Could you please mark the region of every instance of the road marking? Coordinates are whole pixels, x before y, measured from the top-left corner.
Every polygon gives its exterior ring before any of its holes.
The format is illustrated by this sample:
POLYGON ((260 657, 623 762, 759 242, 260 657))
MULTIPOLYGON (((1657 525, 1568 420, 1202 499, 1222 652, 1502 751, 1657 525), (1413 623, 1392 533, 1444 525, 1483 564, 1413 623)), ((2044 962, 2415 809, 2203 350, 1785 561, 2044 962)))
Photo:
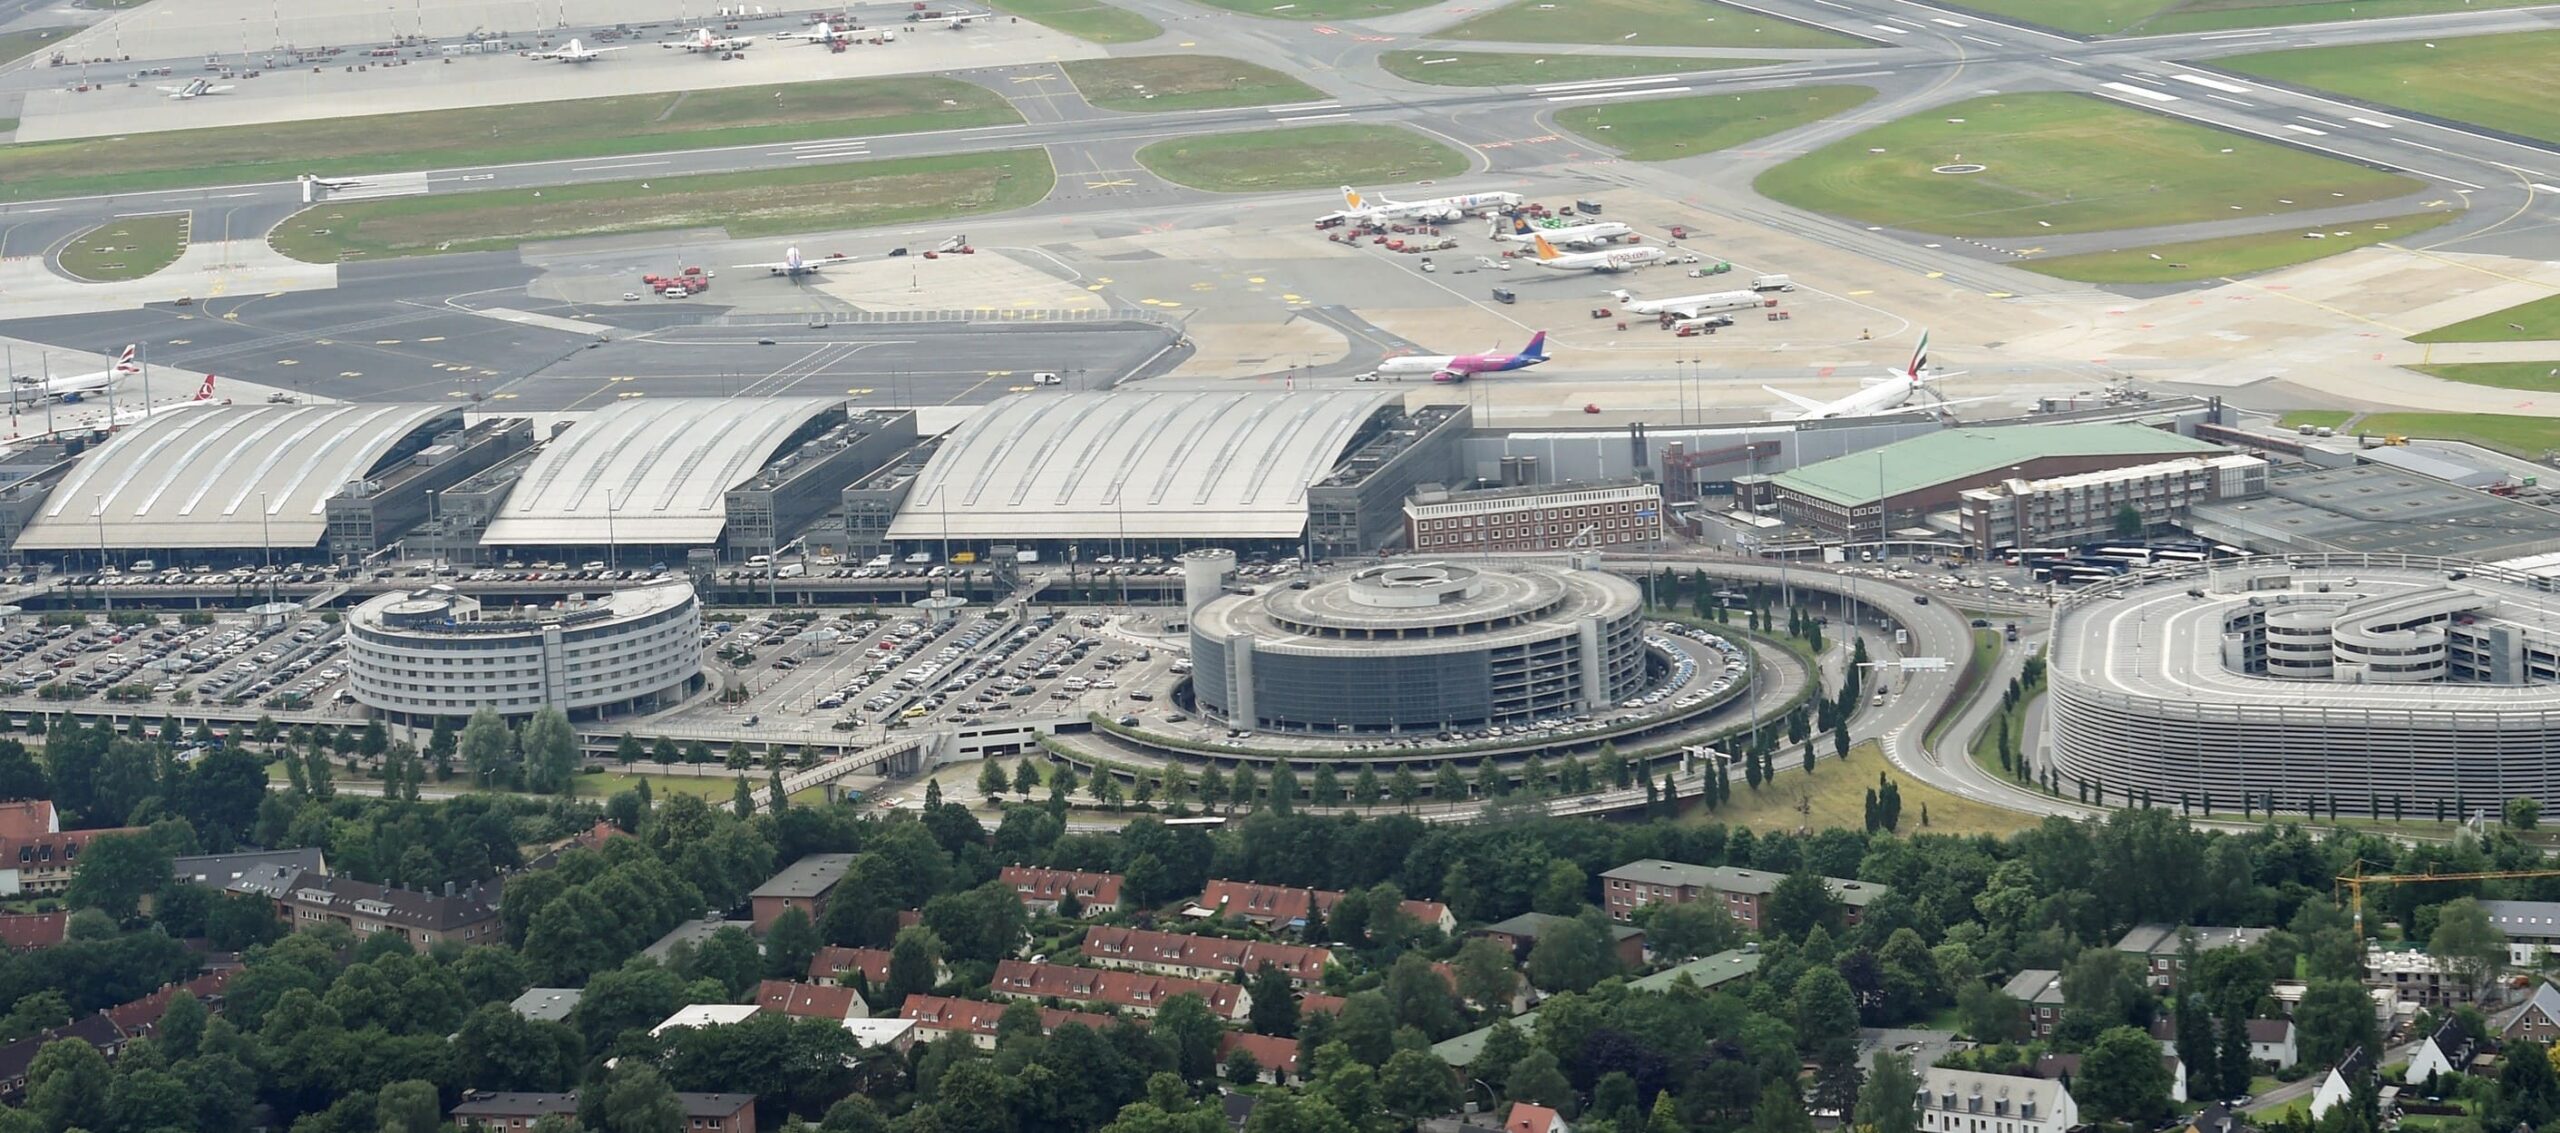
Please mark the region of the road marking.
POLYGON ((2088 64, 2082 62, 2062 57, 2047 57, 2048 61, 2055 63, 2062 64, 2074 67, 2084 67, 2088 64))
POLYGON ((2109 82, 2101 85, 2106 89, 2114 90, 2158 102, 2171 102, 2180 101, 2179 97, 2141 87, 2119 82, 2109 82))
POLYGON ((796 161, 807 160, 871 156, 867 150, 861 150, 857 149, 812 153, 793 155, 792 159, 796 161))
POLYGON ((1349 112, 1333 113, 1282 117, 1275 120, 1284 123, 1292 123, 1333 119, 1338 119, 1352 117, 1349 112))
POLYGON ((2347 121, 2375 128, 2388 129, 2392 128, 2394 124, 2363 117, 2350 117, 2347 121))
POLYGON ((2199 36, 2200 40, 2209 41, 2242 38, 2264 37, 2275 34, 2271 31, 2262 30, 2260 31, 2227 33, 2199 36))
POLYGON ((2560 187, 2538 182, 2529 183, 2529 188, 2543 193, 2560 194, 2560 187))
POLYGON ((1959 38, 1996 48, 2006 47, 2004 43, 1978 36, 1969 34, 1959 35, 1959 38))
POLYGON ((2182 73, 2169 76, 2173 79, 2214 90, 2232 94, 2250 93, 2252 88, 2199 75, 2182 73))
POLYGON ((1942 17, 1931 17, 1930 22, 1953 28, 1963 28, 1971 25, 1960 21, 1942 17))
POLYGON ((1921 28, 1922 26, 1918 21, 1909 19, 1902 17, 1894 16, 1886 18, 1895 23, 1908 26, 1914 28, 1921 28))
POLYGON ((584 172, 612 170, 669 165, 671 161, 655 161, 631 162, 593 166, 585 166, 573 167, 571 172, 584 172))
POLYGON ((2408 139, 2395 137, 2390 140, 2436 153, 2443 154, 2449 152, 2443 149, 2408 139))
POLYGON ((1121 179, 1123 180, 1094 181, 1086 183, 1086 189, 1096 189, 1120 187, 1131 187, 1135 184, 1133 180, 1121 179))
POLYGON ((1341 105, 1338 100, 1319 100, 1319 101, 1279 106, 1267 107, 1267 112, 1277 114, 1306 111, 1338 109, 1341 105))
POLYGON ((1690 92, 1694 87, 1680 86, 1597 92, 1551 96, 1544 100, 1550 102, 1560 102, 1603 99, 1690 92))
POLYGON ((1874 24, 1873 27, 1877 30, 1899 36, 1906 36, 1911 33, 1906 29, 1886 24, 1874 24))
MULTIPOLYGON (((2323 153, 2345 160, 2371 164, 2372 159, 2296 138, 2290 138, 2234 123, 2221 123, 2177 111, 2164 110, 2160 111, 2181 119, 2219 127, 2323 153)), ((2481 185, 2404 164, 2393 165, 2397 170, 2420 175, 2475 191, 2482 189, 2481 185)), ((2120 102, 2127 101, 2119 96, 2101 90, 2092 93, 2120 102)))
POLYGON ((1836 2, 1836 0, 1816 0, 1814 1, 1836 9, 1849 10, 1848 5, 1836 2))
POLYGON ((255 196, 258 194, 246 192, 240 193, 224 194, 208 196, 208 199, 235 199, 255 196))
MULTIPOLYGON (((1541 94, 1584 91, 1630 86, 1655 85, 1677 81, 1675 76, 1654 76, 1648 77, 1571 82, 1534 87, 1533 92, 1541 94)), ((1756 79, 1794 76, 1751 76, 1756 79)))
POLYGON ((2297 120, 2318 126, 2333 129, 2343 129, 2344 127, 2337 123, 2302 115, 2296 115, 2297 120))
POLYGON ((2207 98, 2243 108, 2256 109, 2254 104, 2224 95, 2216 94, 2206 94, 2207 98))

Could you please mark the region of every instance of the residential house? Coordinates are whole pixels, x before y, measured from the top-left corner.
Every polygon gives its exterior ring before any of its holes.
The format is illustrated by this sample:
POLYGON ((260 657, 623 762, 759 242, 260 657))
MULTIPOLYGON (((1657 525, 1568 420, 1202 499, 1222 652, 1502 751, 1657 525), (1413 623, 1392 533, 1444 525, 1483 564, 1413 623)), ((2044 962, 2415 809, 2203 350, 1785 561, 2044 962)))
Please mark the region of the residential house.
POLYGON ((2240 1113, 2232 1109, 2227 1103, 2216 1102, 2207 1105, 2191 1116, 2179 1133, 2257 1133, 2256 1127, 2248 1123, 2240 1113))
MULTIPOLYGON (((1342 892, 1214 879, 1208 882, 1198 902, 1186 912, 1191 915, 1241 919, 1258 924, 1295 928, 1304 926, 1311 909, 1329 916, 1333 905, 1345 896, 1342 892)), ((1405 914, 1426 927, 1436 927, 1445 933, 1455 932, 1456 920, 1444 903, 1407 898, 1400 907, 1405 914)))
POLYGON ((741 1022, 756 1015, 762 1008, 755 1004, 693 1004, 681 1008, 650 1030, 651 1037, 656 1037, 668 1030, 686 1027, 698 1028, 729 1025, 741 1022))
POLYGON ((657 940, 642 950, 643 955, 663 962, 668 959, 674 947, 681 943, 689 943, 698 948, 723 928, 733 926, 753 932, 752 922, 724 920, 718 917, 705 917, 679 923, 657 940))
POLYGON ((2336 1066, 2332 1068, 2315 1092, 2310 1104, 2310 1112, 2315 1123, 2335 1106, 2351 1100, 2358 1086, 2373 1084, 2378 1077, 2374 1059, 2359 1045, 2347 1053, 2336 1066))
POLYGON ((1015 889, 1026 909, 1036 913, 1056 913, 1063 898, 1072 895, 1083 914, 1117 909, 1121 903, 1122 876, 1118 874, 1017 866, 1004 867, 1000 872, 1000 881, 1015 889))
POLYGON ((812 982, 850 982, 850 973, 859 970, 868 986, 878 989, 887 983, 891 957, 890 950, 829 945, 822 947, 812 959, 805 977, 812 982))
MULTIPOLYGON (((2047 1053, 2038 1056, 2033 1069, 2035 1077, 2062 1083, 2066 1086, 2078 1077, 2083 1057, 2078 1054, 2061 1054, 2047 1053)), ((2173 1050, 2164 1050, 2160 1060, 2168 1073, 2171 1084, 2170 1100, 2183 1105, 2188 1099, 2186 1066, 2173 1050)))
POLYGON ((1219 1037, 1218 1055, 1222 1063, 1236 1050, 1241 1049, 1250 1054, 1261 1071, 1256 1080, 1285 1086, 1301 1080, 1297 1040, 1235 1031, 1223 1031, 1219 1037))
MULTIPOLYGON (((912 994, 902 1006, 900 1017, 915 1023, 919 1036, 928 1041, 946 1034, 967 1034, 981 1049, 993 1049, 1001 1015, 1008 1005, 1003 1003, 912 994)), ((1044 1034, 1072 1021, 1098 1032, 1110 1026, 1116 1021, 1110 1016, 1043 1007, 1040 1012, 1044 1034)))
MULTIPOLYGON (((2252 1063, 2276 1069, 2289 1067, 2298 1061, 2295 1026, 2290 1019, 2249 1019, 2246 1024, 2252 1063)), ((2178 1028, 2174 1015, 2165 1014, 2154 1019, 2150 1032, 2166 1052, 2174 1054, 2178 1028)))
POLYGON ((449 882, 441 895, 396 888, 304 871, 276 899, 280 919, 294 931, 324 922, 347 926, 359 941, 377 933, 389 933, 407 940, 420 951, 437 943, 497 944, 503 932, 498 915, 499 885, 494 882, 474 885, 460 892, 449 882))
POLYGON ((510 1003, 512 1012, 529 1021, 567 1022, 583 995, 583 989, 567 988, 535 987, 527 990, 510 1003))
MULTIPOLYGON (((1636 909, 1654 902, 1687 903, 1711 899, 1719 901, 1736 922, 1755 933, 1761 930, 1761 902, 1787 875, 1725 866, 1703 866, 1646 858, 1603 872, 1604 909, 1614 921, 1632 921, 1636 909)), ((1858 924, 1864 907, 1888 891, 1887 887, 1849 879, 1825 877, 1823 882, 1843 907, 1847 925, 1858 924)))
POLYGON ((0 802, 0 839, 22 839, 61 832, 58 813, 51 801, 38 799, 0 802))
POLYGON ((1078 951, 1098 965, 1199 979, 1216 979, 1232 975, 1251 976, 1268 964, 1289 977, 1294 987, 1303 987, 1319 983, 1332 959, 1332 951, 1323 947, 1248 941, 1098 925, 1087 930, 1078 951))
POLYGON ((46 1030, 26 1039, 0 1046, 0 1100, 16 1102, 24 1096, 28 1071, 42 1047, 53 1041, 75 1039, 89 1043, 111 1061, 120 1054, 127 1038, 104 1012, 78 1017, 58 1028, 46 1030))
POLYGON ((2449 1016, 2416 1045, 2404 1072, 2403 1082, 2409 1085, 2420 1085, 2434 1075, 2448 1075, 2468 1072, 2478 1044, 2461 1026, 2457 1020, 2449 1016))
POLYGON ((797 908, 814 923, 820 917, 827 897, 842 878, 854 855, 845 853, 811 854, 791 864, 751 891, 752 931, 761 936, 786 909, 797 908))
POLYGON ((778 980, 765 980, 758 986, 755 1003, 765 1011, 798 1017, 811 1017, 841 1020, 868 1018, 871 1010, 855 988, 839 984, 798 983, 778 980))
POLYGON ((598 819, 589 828, 552 845, 546 852, 526 863, 526 869, 537 870, 553 868, 571 851, 582 849, 595 850, 615 838, 632 836, 605 819, 598 819))
POLYGON ((13 950, 25 950, 53 946, 63 942, 67 935, 67 912, 59 911, 48 913, 20 914, 0 914, 0 946, 13 950))
POLYGON ((1298 999, 1299 1013, 1301 1018, 1318 1014, 1339 1014, 1347 1002, 1344 997, 1334 996, 1310 992, 1301 994, 1298 999))
POLYGON ((138 826, 107 829, 41 832, 23 836, 0 836, 0 897, 43 896, 58 895, 67 889, 78 864, 78 855, 90 842, 101 836, 142 833, 138 826))
POLYGON ((2537 967, 2543 955, 2560 952, 2560 902, 2507 900, 2480 900, 2479 904, 2488 917, 2490 924, 2504 934, 2508 942, 2509 962, 2516 967, 2537 967))
POLYGON ((2502 1038, 2511 1039, 2522 1038, 2547 1044, 2560 1036, 2560 990, 2547 981, 2537 981, 2533 991, 2520 1012, 2505 1024, 2500 1033, 2502 1038))
POLYGON ((842 1019, 842 1026, 855 1037, 859 1046, 864 1049, 883 1047, 903 1055, 912 1048, 918 1034, 918 1024, 912 1020, 891 1017, 842 1019))
POLYGON ((235 891, 257 892, 272 899, 280 897, 284 888, 302 873, 325 875, 329 873, 323 852, 316 847, 302 849, 179 856, 171 859, 174 880, 195 884, 218 892, 235 891))
POLYGON ((2184 936, 2192 932, 2199 952, 2254 945, 2271 930, 2264 928, 2246 928, 2179 926, 2154 922, 2134 926, 2116 945, 2116 951, 2140 958, 2144 963, 2147 983, 2156 988, 2175 986, 2184 936))
POLYGON ((146 996, 108 1009, 104 1013, 107 1018, 126 1039, 149 1037, 155 1033, 177 991, 185 990, 209 1010, 219 1010, 229 981, 239 968, 225 968, 205 973, 183 982, 166 984, 146 996))
POLYGON ((2062 1133, 2079 1125, 2077 1108, 2066 1085, 2044 1079, 1936 1068, 1922 1070, 1922 1086, 1918 1099, 1922 1133, 2062 1133))
POLYGON ((683 1110, 685 1133, 756 1133, 755 1095, 744 1093, 677 1092, 676 1097, 683 1110))
POLYGON ((1524 1102, 1514 1102, 1504 1118, 1503 1133, 1569 1133, 1568 1123, 1551 1108, 1524 1102))
POLYGON ((990 989, 996 995, 1009 998, 1054 999, 1119 1007, 1138 1014, 1152 1016, 1166 1000, 1185 993, 1200 995, 1214 1017, 1231 1021, 1243 1019, 1249 1011, 1250 996, 1242 986, 1133 972, 1087 968, 1057 964, 1004 960, 998 964, 990 989))
MULTIPOLYGON (((1470 935, 1485 937, 1509 949, 1516 960, 1524 961, 1544 928, 1555 922, 1572 919, 1551 914, 1527 912, 1472 931, 1470 935)), ((1614 949, 1621 965, 1631 969, 1642 967, 1645 957, 1646 943, 1644 930, 1627 924, 1613 924, 1611 929, 1614 949)))
POLYGON ((574 1122, 578 1096, 573 1092, 502 1092, 480 1093, 466 1091, 463 1100, 448 1112, 448 1117, 461 1129, 499 1131, 529 1129, 544 1116, 558 1115, 574 1122))
POLYGON ((2049 1038, 2062 1015, 2064 1000, 2058 971, 2046 969, 2025 969, 2004 984, 2003 992, 2021 1005, 2028 1037, 2038 1040, 2049 1038))

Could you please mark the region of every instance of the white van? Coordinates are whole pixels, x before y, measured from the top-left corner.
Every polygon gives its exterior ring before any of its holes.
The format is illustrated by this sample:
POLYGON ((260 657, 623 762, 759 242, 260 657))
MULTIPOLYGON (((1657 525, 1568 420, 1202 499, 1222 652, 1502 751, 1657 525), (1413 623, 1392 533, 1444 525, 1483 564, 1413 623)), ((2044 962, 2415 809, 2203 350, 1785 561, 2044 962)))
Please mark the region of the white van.
POLYGON ((748 569, 763 569, 770 566, 772 561, 769 556, 760 554, 750 557, 745 564, 748 569))
POLYGON ((1796 288, 1789 276, 1781 274, 1755 276, 1751 284, 1751 289, 1755 292, 1792 292, 1796 288))
POLYGON ((131 565, 132 571, 136 573, 155 573, 158 569, 155 561, 148 559, 137 559, 131 565))
POLYGON ((1057 385, 1063 384, 1062 376, 1056 372, 1036 372, 1032 374, 1033 384, 1038 386, 1057 385))

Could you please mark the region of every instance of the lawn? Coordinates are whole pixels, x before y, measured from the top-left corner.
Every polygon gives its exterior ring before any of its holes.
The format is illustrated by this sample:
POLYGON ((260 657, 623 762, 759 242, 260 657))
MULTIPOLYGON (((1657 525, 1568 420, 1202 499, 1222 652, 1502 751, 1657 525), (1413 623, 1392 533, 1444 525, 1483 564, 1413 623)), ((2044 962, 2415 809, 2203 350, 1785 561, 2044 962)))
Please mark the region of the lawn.
POLYGON ((2342 94, 2352 98, 2547 141, 2560 141, 2560 119, 2551 109, 2560 99, 2560 74, 2550 64, 2560 56, 2560 30, 2527 33, 2290 50, 2218 60, 2216 65, 2247 75, 2342 94))
MULTIPOLYGON (((701 776, 683 775, 639 774, 615 771, 578 775, 572 779, 572 796, 578 798, 603 799, 635 787, 644 780, 649 783, 653 798, 666 798, 673 794, 687 794, 703 797, 725 808, 734 797, 735 779, 742 772, 705 764, 707 774, 701 776)), ((790 794, 791 802, 815 804, 823 801, 823 787, 809 787, 790 794)), ((767 786, 769 773, 761 768, 745 772, 750 788, 759 791, 767 786)))
MULTIPOLYGON (((1778 756, 1776 779, 1754 792, 1741 777, 1734 778, 1732 801, 1714 812, 1693 804, 1688 821, 1748 827, 1760 831, 1841 828, 1863 830, 1865 794, 1890 767, 1873 740, 1853 745, 1846 763, 1825 757, 1811 776, 1806 773, 1793 749, 1778 756)), ((1902 802, 1900 834, 2005 835, 2035 826, 2036 817, 1955 796, 1907 776, 1896 776, 1902 802)))
POLYGON ((131 280, 149 276, 171 265, 183 252, 187 241, 190 213, 182 212, 142 216, 120 217, 73 237, 60 253, 59 263, 63 271, 79 279, 95 282, 131 280))
POLYGON ((1599 55, 1547 55, 1501 52, 1407 51, 1384 53, 1378 60, 1383 69, 1402 79, 1439 86, 1480 87, 1601 80, 1771 65, 1768 60, 1599 55))
POLYGON ((80 29, 72 26, 52 26, 26 29, 0 34, 0 65, 37 53, 80 29))
POLYGON ((1137 160, 1150 171, 1179 184, 1216 192, 1254 192, 1332 187, 1347 183, 1400 183, 1456 176, 1469 170, 1468 160, 1454 148, 1399 126, 1345 124, 1205 135, 1159 141, 1137 151, 1137 160))
POLYGON ((1143 41, 1162 34, 1163 29, 1151 20, 1126 10, 1092 0, 990 0, 990 6, 1000 11, 1082 39, 1101 44, 1115 44, 1143 41))
POLYGON ((2536 392, 2560 392, 2560 361, 2415 365, 2410 368, 2447 380, 2475 385, 2536 392))
POLYGON ((1537 44, 1571 43, 1652 46, 1790 48, 1855 48, 1872 44, 1829 31, 1706 0, 1519 0, 1509 5, 1469 19, 1437 33, 1438 38, 1537 44))
POLYGON ((1720 150, 1841 114, 1860 106, 1877 94, 1873 89, 1859 86, 1819 86, 1612 103, 1562 110, 1555 115, 1559 126, 1620 151, 1628 159, 1642 161, 1665 161, 1720 150))
POLYGON ((2001 631, 1978 627, 1972 631, 1972 654, 1970 666, 1970 682, 1960 687, 1953 699, 1955 705, 1938 727, 1926 734, 1923 742, 1934 749, 1945 726, 1951 724, 1964 715, 1976 698, 1983 694, 2005 645, 2001 631))
POLYGON ((1198 55, 1162 55, 1068 61, 1062 66, 1087 102, 1103 109, 1134 112, 1158 112, 1273 105, 1321 100, 1324 92, 1269 68, 1225 57, 1198 55))
POLYGON ((2532 301, 2412 336, 2411 341, 2421 343, 2455 343, 2560 340, 2560 294, 2532 301))
POLYGON ((2452 221, 2461 215, 2457 210, 2443 210, 2325 229, 2317 240, 2299 229, 2016 262, 2015 266, 2063 279, 2095 283, 2134 284, 2189 282, 2224 278, 2288 267, 2384 242, 2399 240, 2452 221))
POLYGON ((2343 426, 2356 415, 2353 411, 2323 410, 2295 410, 2283 414, 2278 421, 2278 427, 2295 430, 2304 425, 2336 429, 2343 426))
MULTIPOLYGON (((2025 718, 2043 692, 2040 687, 2027 695, 2018 705, 1999 712, 1986 722, 1982 731, 1974 737, 1968 751, 1975 764, 1988 772, 2014 779, 2014 769, 2001 767, 1998 743, 2001 724, 2005 721, 2008 728, 2013 756, 2024 754, 2025 718)), ((1986 688, 1983 694, 1996 699, 2006 693, 2006 681, 1997 686, 1986 688)))
POLYGON ((1297 20, 1352 20, 1396 14, 1428 6, 1436 0, 1199 0, 1205 5, 1248 15, 1297 20))
POLYGON ((1778 166, 1757 178, 1757 191, 1788 204, 1876 224, 1967 237, 2053 235, 2230 219, 2393 198, 2423 188, 2422 182, 2070 93, 2033 93, 1979 97, 1876 127, 1778 166), (1936 169, 1984 166, 1979 172, 1936 173, 1936 169))
POLYGON ((0 146, 0 196, 31 198, 288 179, 308 171, 332 176, 959 128, 1016 123, 1022 119, 995 92, 959 80, 926 76, 801 83, 322 120, 0 146))
POLYGON ((2387 413, 2364 416, 2356 427, 2360 434, 2381 435, 2393 434, 2421 438, 2465 441, 2535 460, 2560 448, 2560 419, 2515 415, 2434 413, 2387 413))
POLYGON ((807 166, 781 170, 654 179, 650 182, 626 181, 525 190, 396 198, 314 206, 286 220, 271 237, 279 252, 311 262, 507 249, 529 241, 702 226, 723 226, 733 238, 904 223, 1010 210, 1037 203, 1051 188, 1055 176, 1044 150, 1029 148, 987 153, 807 166))
POLYGON ((2156 35, 2414 15, 2528 5, 2548 0, 1958 0, 1954 6, 2097 36, 2114 33, 2156 35))

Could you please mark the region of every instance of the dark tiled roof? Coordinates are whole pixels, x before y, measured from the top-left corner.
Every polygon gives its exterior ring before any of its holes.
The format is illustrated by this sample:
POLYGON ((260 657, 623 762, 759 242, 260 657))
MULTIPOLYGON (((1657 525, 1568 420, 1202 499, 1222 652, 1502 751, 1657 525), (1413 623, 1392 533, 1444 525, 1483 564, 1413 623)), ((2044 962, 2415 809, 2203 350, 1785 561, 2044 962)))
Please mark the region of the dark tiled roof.
POLYGON ((301 904, 314 904, 349 912, 365 911, 408 927, 439 932, 451 931, 496 917, 499 893, 497 883, 482 883, 451 896, 393 888, 355 880, 305 872, 288 884, 285 897, 301 904), (378 903, 372 910, 360 909, 359 902, 378 903))
POLYGON ((323 852, 317 846, 299 849, 268 851, 247 851, 231 854, 181 856, 172 858, 172 873, 177 880, 190 882, 219 891, 240 887, 276 895, 278 887, 289 883, 300 873, 326 874, 323 852))
POLYGON ((850 854, 832 853, 808 855, 784 868, 750 893, 755 898, 814 898, 822 896, 841 880, 854 855, 850 854))

